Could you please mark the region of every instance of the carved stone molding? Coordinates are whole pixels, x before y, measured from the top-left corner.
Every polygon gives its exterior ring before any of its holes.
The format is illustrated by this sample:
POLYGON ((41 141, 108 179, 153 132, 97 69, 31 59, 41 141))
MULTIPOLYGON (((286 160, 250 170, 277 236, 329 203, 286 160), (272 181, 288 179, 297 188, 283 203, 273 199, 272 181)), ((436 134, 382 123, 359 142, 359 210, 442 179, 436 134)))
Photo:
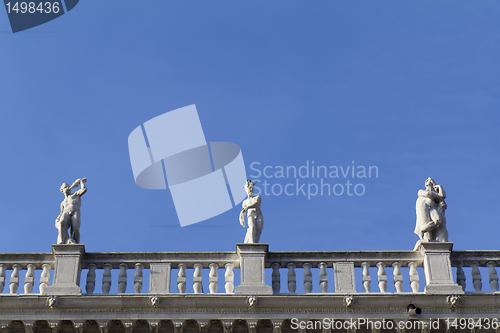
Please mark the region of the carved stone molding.
POLYGON ((59 323, 58 321, 49 321, 49 325, 52 333, 57 333, 58 329, 59 323))
POLYGON ((354 302, 354 297, 351 295, 347 295, 349 296, 345 296, 343 299, 344 306, 347 308, 351 308, 353 306, 354 302))
POLYGON ((449 308, 453 310, 459 305, 457 304, 461 302, 461 296, 459 295, 451 295, 447 297, 447 304, 451 307, 449 308))
POLYGON ((124 322, 123 323, 123 324, 125 328, 125 332, 127 333, 131 333, 132 331, 133 326, 133 322, 131 321, 126 321, 124 322))
POLYGON ((46 300, 46 305, 51 308, 54 308, 58 306, 59 304, 59 298, 56 296, 48 296, 46 300))
POLYGON ((148 320, 149 325, 150 329, 150 331, 151 333, 155 333, 157 332, 158 328, 159 321, 152 320, 148 320))
POLYGON ((248 296, 246 300, 246 302, 247 306, 252 307, 250 308, 255 307, 258 303, 258 297, 256 296, 248 296))
POLYGON ((256 333, 257 321, 258 320, 247 320, 248 327, 249 329, 249 333, 256 333))
POLYGON ((282 321, 283 320, 272 320, 273 326, 273 333, 281 333, 282 321))
POLYGON ((74 322, 73 322, 75 330, 76 333, 83 333, 83 322, 80 322, 76 321, 74 322))
POLYGON ((109 322, 105 321, 100 322, 102 321, 98 322, 99 328, 101 333, 108 333, 108 323, 109 322))
POLYGON ((149 303, 150 301, 151 306, 155 308, 159 306, 160 302, 160 297, 158 296, 151 296, 149 299, 149 303))
POLYGON ((224 333, 230 333, 232 328, 233 323, 231 322, 233 321, 223 321, 223 323, 224 333))
POLYGON ((183 323, 183 321, 175 320, 173 322, 175 329, 175 333, 182 333, 183 323))
POLYGON ((25 332, 28 333, 33 333, 33 328, 34 322, 32 321, 23 321, 24 326, 25 328, 25 332))

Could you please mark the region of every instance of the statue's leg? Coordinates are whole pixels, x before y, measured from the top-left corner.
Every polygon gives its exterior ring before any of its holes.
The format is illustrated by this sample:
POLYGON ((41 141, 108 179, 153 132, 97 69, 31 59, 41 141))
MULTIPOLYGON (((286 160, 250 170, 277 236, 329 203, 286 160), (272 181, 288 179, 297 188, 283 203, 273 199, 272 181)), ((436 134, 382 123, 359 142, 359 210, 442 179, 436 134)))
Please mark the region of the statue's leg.
POLYGON ((60 218, 60 223, 59 223, 57 244, 66 244, 69 238, 68 233, 69 218, 68 214, 63 214, 60 218))
POLYGON ((436 230, 436 240, 439 242, 448 242, 448 233, 446 227, 446 226, 443 222, 436 230))
POLYGON ((255 243, 259 243, 261 234, 263 229, 263 218, 260 216, 261 217, 257 217, 255 221, 255 243))
POLYGON ((258 243, 255 240, 256 236, 255 217, 256 216, 248 216, 248 234, 250 237, 250 243, 258 243))
POLYGON ((80 216, 79 212, 74 212, 71 219, 71 237, 78 245, 80 242, 80 234, 79 230, 80 224, 80 216))
POLYGON ((62 230, 60 225, 59 224, 58 231, 57 244, 63 244, 63 235, 62 230))

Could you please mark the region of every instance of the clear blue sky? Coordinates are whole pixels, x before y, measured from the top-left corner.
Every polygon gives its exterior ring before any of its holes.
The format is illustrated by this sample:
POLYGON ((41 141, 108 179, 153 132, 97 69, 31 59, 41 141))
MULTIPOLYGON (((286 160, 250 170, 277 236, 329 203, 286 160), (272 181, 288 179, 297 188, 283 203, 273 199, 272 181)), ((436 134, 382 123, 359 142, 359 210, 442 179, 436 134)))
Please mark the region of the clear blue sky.
MULTIPOLYGON (((308 162, 328 166, 378 166, 378 179, 323 179, 330 184, 363 183, 364 195, 277 196, 262 196, 265 226, 261 239, 275 251, 326 250, 411 250, 418 238, 414 233, 416 195, 429 175, 446 189, 448 230, 455 249, 470 250, 498 249, 500 201, 499 187, 500 1, 284 1, 195 0, 144 1, 81 1, 71 12, 49 23, 12 35, 5 10, 0 10, 0 94, 2 127, 0 145, 0 252, 50 252, 57 235, 54 225, 63 196, 58 189, 63 182, 71 183, 77 178, 88 177, 88 192, 83 196, 81 238, 88 252, 161 251, 233 251, 246 232, 238 223, 239 207, 191 227, 180 228, 169 191, 144 190, 135 185, 128 155, 127 137, 134 128, 159 114, 196 103, 207 141, 232 141, 241 147, 249 178, 257 173, 249 168, 253 161, 261 166, 302 166, 308 162)), ((297 180, 272 178, 267 182, 284 186, 297 180)), ((298 179, 302 183, 319 183, 320 179, 298 179)))

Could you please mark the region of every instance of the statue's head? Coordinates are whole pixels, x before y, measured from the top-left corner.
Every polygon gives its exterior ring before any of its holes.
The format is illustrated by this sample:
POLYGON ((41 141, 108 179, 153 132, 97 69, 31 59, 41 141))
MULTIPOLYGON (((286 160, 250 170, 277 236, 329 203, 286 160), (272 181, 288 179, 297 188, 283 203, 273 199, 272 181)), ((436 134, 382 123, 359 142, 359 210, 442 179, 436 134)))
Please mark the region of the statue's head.
POLYGON ((425 184, 426 187, 432 187, 430 188, 434 189, 435 183, 435 181, 431 178, 430 177, 426 179, 425 184))
POLYGON ((69 190, 70 185, 66 183, 63 183, 61 186, 60 190, 62 193, 66 193, 71 190, 69 190))
POLYGON ((250 180, 248 178, 244 188, 248 195, 253 194, 254 187, 256 183, 257 182, 253 182, 250 180))

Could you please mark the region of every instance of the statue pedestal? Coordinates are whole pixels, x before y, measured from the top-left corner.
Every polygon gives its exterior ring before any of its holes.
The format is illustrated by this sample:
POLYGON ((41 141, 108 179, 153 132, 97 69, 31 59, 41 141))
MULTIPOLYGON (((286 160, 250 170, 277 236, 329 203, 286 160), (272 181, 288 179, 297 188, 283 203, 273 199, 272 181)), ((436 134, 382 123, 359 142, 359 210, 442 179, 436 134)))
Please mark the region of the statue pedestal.
POLYGON ((235 294, 243 294, 247 295, 260 294, 272 294, 272 288, 266 285, 264 272, 265 264, 265 260, 268 250, 268 244, 236 244, 237 253, 240 258, 240 262, 241 284, 235 288, 235 294))
POLYGON ((82 258, 85 252, 85 248, 83 244, 70 244, 64 245, 52 245, 52 249, 55 257, 55 263, 53 284, 45 288, 43 295, 80 295, 82 294, 80 286, 81 264, 82 258))
POLYGON ((464 294, 462 287, 453 281, 450 258, 453 243, 449 242, 421 242, 416 249, 421 252, 424 257, 423 261, 426 284, 424 291, 427 294, 464 294))

